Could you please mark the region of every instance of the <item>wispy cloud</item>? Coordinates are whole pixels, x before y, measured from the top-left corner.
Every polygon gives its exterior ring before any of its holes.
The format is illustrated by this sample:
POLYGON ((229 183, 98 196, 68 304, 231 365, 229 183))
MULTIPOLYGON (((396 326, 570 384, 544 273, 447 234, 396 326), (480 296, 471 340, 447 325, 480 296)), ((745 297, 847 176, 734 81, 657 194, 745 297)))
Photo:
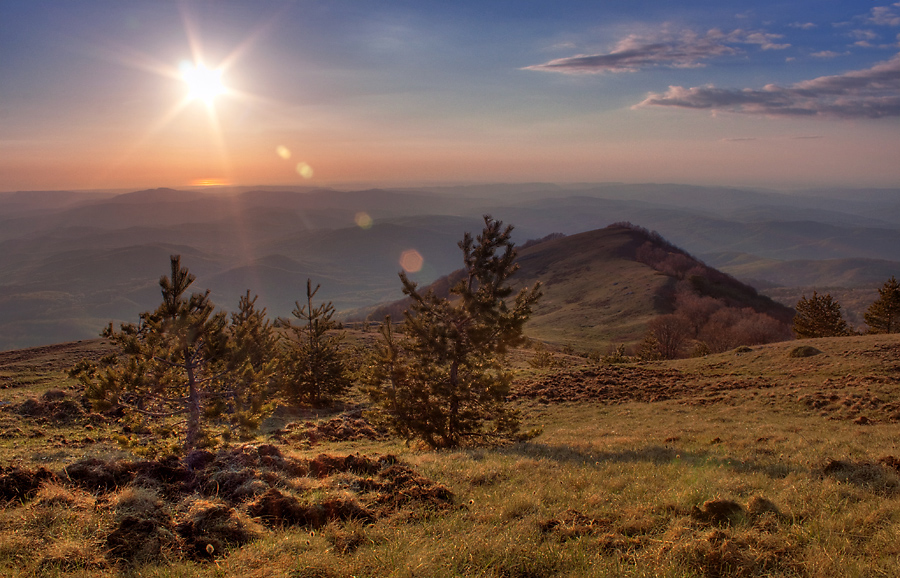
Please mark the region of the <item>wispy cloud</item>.
POLYGON ((855 29, 846 34, 848 36, 857 40, 852 45, 865 48, 870 48, 876 46, 872 43, 880 38, 879 34, 871 30, 855 29))
POLYGON ((888 26, 900 26, 900 11, 896 8, 900 8, 900 3, 894 3, 892 6, 873 7, 867 20, 873 24, 888 26))
POLYGON ((817 58, 826 59, 830 59, 840 56, 840 53, 834 51, 827 50, 823 51, 817 52, 811 54, 810 56, 817 58))
POLYGON ((900 116, 900 53, 891 59, 867 69, 852 71, 840 75, 824 76, 783 87, 771 84, 759 89, 723 89, 710 86, 688 88, 672 86, 663 94, 652 93, 634 108, 656 106, 695 109, 747 114, 806 117, 879 118, 900 116))
POLYGON ((859 40, 870 41, 874 41, 880 38, 879 34, 871 30, 856 29, 847 34, 851 37, 859 40))
POLYGON ((736 54, 742 51, 735 45, 744 44, 758 45, 762 50, 777 50, 787 48, 791 45, 777 42, 783 36, 759 31, 747 31, 739 29, 726 33, 716 28, 701 34, 689 30, 676 33, 665 31, 651 37, 633 34, 619 41, 609 53, 583 54, 552 60, 546 63, 529 66, 524 69, 575 74, 585 74, 609 72, 632 72, 649 68, 692 68, 704 66, 707 59, 736 54))
POLYGON ((784 37, 781 35, 762 32, 746 32, 742 30, 737 30, 728 36, 732 42, 750 44, 757 44, 764 50, 781 50, 789 48, 791 45, 787 43, 779 43, 775 41, 784 37))
POLYGON ((811 22, 807 22, 803 23, 798 22, 787 25, 791 27, 804 30, 809 30, 817 28, 819 26, 816 24, 811 22))

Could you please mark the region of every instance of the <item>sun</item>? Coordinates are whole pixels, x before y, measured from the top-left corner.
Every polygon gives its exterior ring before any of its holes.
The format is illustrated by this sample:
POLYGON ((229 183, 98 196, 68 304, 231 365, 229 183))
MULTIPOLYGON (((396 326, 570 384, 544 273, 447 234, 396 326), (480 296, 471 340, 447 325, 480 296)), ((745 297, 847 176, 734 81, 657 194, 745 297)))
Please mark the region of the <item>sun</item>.
POLYGON ((179 68, 182 80, 187 84, 189 92, 187 97, 191 100, 203 100, 207 105, 211 105, 215 97, 219 95, 224 94, 227 90, 223 84, 221 79, 222 73, 222 69, 209 69, 201 61, 195 64, 187 61, 183 61, 179 68))

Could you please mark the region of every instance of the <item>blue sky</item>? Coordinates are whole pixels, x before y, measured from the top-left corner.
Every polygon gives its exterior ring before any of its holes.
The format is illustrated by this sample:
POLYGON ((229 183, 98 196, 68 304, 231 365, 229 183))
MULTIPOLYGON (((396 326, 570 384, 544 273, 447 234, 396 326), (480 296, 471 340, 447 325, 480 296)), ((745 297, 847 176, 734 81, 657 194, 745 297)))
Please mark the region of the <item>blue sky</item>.
POLYGON ((785 188, 828 185, 900 187, 900 2, 795 1, 791 2, 567 2, 293 1, 289 2, 31 1, 4 0, 0 10, 0 190, 56 188, 132 188, 197 184, 293 184, 554 181, 680 182, 785 188), (206 101, 190 100, 178 66, 186 61, 221 70, 224 93, 206 101))

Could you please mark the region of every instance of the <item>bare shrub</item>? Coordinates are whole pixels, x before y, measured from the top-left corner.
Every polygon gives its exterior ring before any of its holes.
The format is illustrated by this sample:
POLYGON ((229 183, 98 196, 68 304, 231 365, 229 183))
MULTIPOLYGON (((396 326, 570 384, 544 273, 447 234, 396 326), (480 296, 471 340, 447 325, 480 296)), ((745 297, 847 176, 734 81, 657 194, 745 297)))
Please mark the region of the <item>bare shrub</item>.
POLYGON ((680 357, 690 336, 691 326, 681 315, 669 314, 657 317, 648 324, 648 331, 655 337, 660 355, 665 359, 673 359, 680 357))

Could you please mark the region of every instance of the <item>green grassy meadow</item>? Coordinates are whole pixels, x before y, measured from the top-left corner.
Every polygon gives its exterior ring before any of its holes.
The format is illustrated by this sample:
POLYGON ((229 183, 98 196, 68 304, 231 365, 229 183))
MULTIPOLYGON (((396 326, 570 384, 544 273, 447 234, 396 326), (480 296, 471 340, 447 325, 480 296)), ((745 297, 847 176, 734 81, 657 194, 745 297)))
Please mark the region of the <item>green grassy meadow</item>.
POLYGON ((286 463, 306 464, 310 472, 296 476, 253 462, 272 487, 306 505, 353 504, 361 514, 273 525, 270 519, 252 515, 263 489, 252 480, 241 486, 247 495, 227 511, 230 527, 242 536, 239 547, 224 540, 205 555, 189 555, 184 540, 154 529, 155 551, 123 561, 112 555, 124 547, 110 537, 128 516, 140 520, 163 516, 178 524, 226 499, 225 483, 177 496, 167 494, 167 486, 133 482, 90 491, 60 473, 69 464, 87 458, 142 460, 117 444, 115 425, 70 408, 74 418, 57 419, 39 412, 23 413, 28 401, 56 389, 77 400, 77 387, 61 370, 72 358, 96 346, 86 341, 75 351, 60 349, 0 358, 0 454, 5 484, 14 468, 33 470, 44 467, 55 473, 30 495, 7 501, 0 510, 0 574, 7 576, 277 577, 474 576, 509 577, 589 576, 704 577, 729 576, 896 576, 900 551, 900 395, 897 391, 900 341, 896 336, 867 336, 780 343, 689 360, 609 366, 556 352, 553 366, 539 370, 527 365, 532 350, 514 352, 519 373, 513 402, 523 413, 526 428, 543 428, 531 441, 501 446, 436 452, 381 436, 335 442, 296 434, 341 416, 334 413, 280 413, 250 446, 276 448, 286 463), (358 455, 373 462, 389 455, 424 488, 444 488, 452 494, 446 501, 417 500, 408 484, 388 495, 385 470, 364 474, 348 470, 314 475, 316 462, 358 455), (559 395, 551 400, 530 386, 539 381, 559 384, 559 395), (817 348, 818 355, 791 357, 800 344, 817 348), (650 389, 659 401, 643 401, 650 389))

